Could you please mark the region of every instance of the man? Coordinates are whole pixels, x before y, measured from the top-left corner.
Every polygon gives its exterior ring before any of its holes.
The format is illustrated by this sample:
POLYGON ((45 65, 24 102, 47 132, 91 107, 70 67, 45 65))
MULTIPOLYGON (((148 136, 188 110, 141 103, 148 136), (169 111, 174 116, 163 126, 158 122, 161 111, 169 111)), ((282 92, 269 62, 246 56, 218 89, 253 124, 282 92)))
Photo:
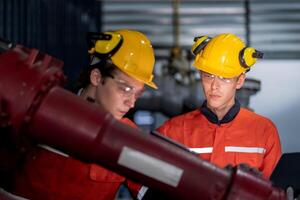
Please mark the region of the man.
MULTIPOLYGON (((122 117, 134 106, 136 99, 141 95, 144 90, 144 84, 156 89, 156 85, 152 82, 153 76, 153 71, 155 59, 153 49, 150 42, 147 37, 138 31, 128 30, 117 30, 117 31, 89 34, 89 44, 90 66, 81 75, 79 87, 81 88, 79 94, 83 98, 89 101, 97 104, 109 112, 114 118, 134 127, 137 127, 131 120, 122 117)), ((84 163, 52 148, 44 145, 40 145, 29 153, 26 159, 24 166, 16 176, 15 193, 30 199, 41 199, 58 200, 62 199, 91 200, 113 200, 121 184, 127 184, 133 197, 137 197, 139 191, 141 186, 115 173, 95 164, 90 164, 84 163)))
POLYGON ((258 58, 262 58, 262 53, 250 47, 248 47, 236 36, 232 34, 221 34, 211 38, 204 36, 195 38, 195 43, 192 48, 192 50, 196 57, 193 65, 200 71, 202 87, 206 98, 201 108, 183 115, 175 117, 169 120, 157 129, 160 133, 182 143, 198 154, 200 158, 207 160, 221 167, 231 164, 236 165, 244 163, 261 171, 265 178, 269 178, 275 166, 281 155, 281 146, 277 130, 274 124, 268 119, 244 108, 240 108, 240 103, 235 98, 236 90, 241 88, 245 80, 245 74, 256 61, 258 58))

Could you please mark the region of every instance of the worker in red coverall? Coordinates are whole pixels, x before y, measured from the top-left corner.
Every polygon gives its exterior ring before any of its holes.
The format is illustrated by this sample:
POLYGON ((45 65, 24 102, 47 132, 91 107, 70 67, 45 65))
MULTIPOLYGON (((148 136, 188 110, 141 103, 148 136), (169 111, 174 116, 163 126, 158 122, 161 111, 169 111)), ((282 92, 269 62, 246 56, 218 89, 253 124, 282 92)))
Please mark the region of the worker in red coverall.
MULTIPOLYGON (((79 95, 83 98, 87 100, 100 105, 111 114, 114 118, 132 126, 137 127, 134 123, 128 119, 123 117, 134 105, 136 100, 143 93, 145 84, 153 88, 157 88, 153 80, 153 71, 155 59, 153 49, 151 43, 145 35, 137 31, 129 30, 116 30, 116 31, 101 33, 94 33, 89 35, 90 43, 89 47, 90 61, 90 65, 87 70, 81 73, 79 95)), ((41 144, 36 148, 28 153, 24 165, 17 174, 14 193, 21 196, 31 199, 56 200, 110 200, 115 199, 116 194, 121 184, 125 184, 129 189, 133 198, 137 198, 141 185, 135 183, 115 173, 95 164, 88 164, 75 159, 70 156, 48 146, 41 144)))
POLYGON ((259 170, 265 178, 269 178, 277 163, 281 155, 281 146, 277 128, 270 120, 247 109, 241 107, 237 99, 235 99, 236 90, 242 87, 246 77, 246 73, 258 58, 262 58, 264 54, 251 47, 247 47, 242 40, 233 34, 221 34, 212 38, 205 36, 197 37, 191 51, 196 55, 193 66, 199 70, 201 77, 201 81, 204 93, 206 99, 201 108, 188 113, 173 118, 164 123, 158 130, 162 134, 184 144, 192 151, 197 153, 200 158, 211 162, 221 167, 229 165, 247 164, 251 167, 259 170))

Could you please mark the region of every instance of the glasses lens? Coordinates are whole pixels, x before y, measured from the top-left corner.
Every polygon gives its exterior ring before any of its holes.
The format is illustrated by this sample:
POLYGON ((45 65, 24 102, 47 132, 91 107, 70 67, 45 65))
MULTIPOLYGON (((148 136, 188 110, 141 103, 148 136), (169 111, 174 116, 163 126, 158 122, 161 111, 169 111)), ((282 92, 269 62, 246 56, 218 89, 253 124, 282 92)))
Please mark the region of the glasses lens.
POLYGON ((204 72, 201 72, 201 78, 205 81, 211 81, 216 77, 214 75, 204 72))
POLYGON ((231 78, 226 78, 219 76, 218 76, 211 74, 201 71, 201 77, 203 80, 204 81, 209 82, 213 81, 216 77, 217 80, 220 80, 220 82, 225 83, 232 83, 236 78, 237 77, 231 78))
POLYGON ((138 90, 131 86, 129 84, 122 80, 117 79, 113 79, 117 84, 118 89, 123 96, 128 98, 133 96, 133 94, 136 99, 141 96, 144 91, 144 88, 140 90, 138 90))

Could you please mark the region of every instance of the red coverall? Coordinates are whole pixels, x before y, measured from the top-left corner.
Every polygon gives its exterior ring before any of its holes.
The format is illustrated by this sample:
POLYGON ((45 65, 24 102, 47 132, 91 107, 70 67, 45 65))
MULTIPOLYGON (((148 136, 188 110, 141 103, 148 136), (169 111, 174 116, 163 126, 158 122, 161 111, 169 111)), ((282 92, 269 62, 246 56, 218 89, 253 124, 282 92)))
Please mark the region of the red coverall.
POLYGON ((266 178, 269 178, 281 155, 281 148, 280 141, 276 127, 270 120, 241 107, 237 101, 235 104, 224 117, 221 121, 218 121, 216 115, 207 108, 205 102, 200 110, 196 110, 171 119, 158 128, 158 132, 187 146, 192 151, 198 153, 200 158, 207 160, 221 167, 224 167, 229 164, 235 165, 245 163, 260 170, 266 178))
MULTIPOLYGON (((113 200, 121 184, 126 184, 133 196, 136 197, 141 186, 113 172, 94 164, 87 164, 59 152, 55 153, 44 148, 37 147, 26 156, 25 166, 21 169, 17 175, 15 185, 15 194, 31 199, 56 200, 65 200, 69 199, 76 200, 113 200)), ((121 121, 131 126, 136 128, 136 125, 128 119, 124 118, 121 121)))

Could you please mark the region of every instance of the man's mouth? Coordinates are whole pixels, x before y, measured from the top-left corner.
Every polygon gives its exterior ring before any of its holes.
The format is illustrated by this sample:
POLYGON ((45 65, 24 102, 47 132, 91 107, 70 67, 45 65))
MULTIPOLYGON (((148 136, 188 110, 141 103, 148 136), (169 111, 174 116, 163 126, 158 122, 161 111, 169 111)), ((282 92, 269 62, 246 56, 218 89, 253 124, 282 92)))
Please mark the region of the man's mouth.
POLYGON ((210 95, 209 96, 214 99, 222 97, 220 95, 212 94, 210 95))
POLYGON ((129 111, 118 111, 122 114, 125 114, 129 111))

